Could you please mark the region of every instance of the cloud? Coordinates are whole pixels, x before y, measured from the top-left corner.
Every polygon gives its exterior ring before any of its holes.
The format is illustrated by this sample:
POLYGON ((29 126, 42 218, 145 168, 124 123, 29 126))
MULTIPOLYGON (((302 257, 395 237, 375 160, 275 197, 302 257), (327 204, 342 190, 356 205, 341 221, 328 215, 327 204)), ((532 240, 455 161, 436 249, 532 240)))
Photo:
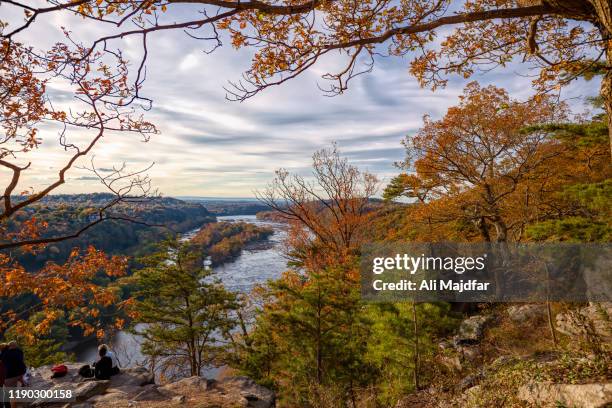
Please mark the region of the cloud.
POLYGON ((97 181, 101 180, 97 177, 93 176, 78 176, 80 177, 75 177, 71 178, 74 180, 85 181, 93 181, 93 180, 97 181))
MULTIPOLYGON (((281 86, 271 88, 244 103, 229 102, 225 98, 224 86, 240 78, 241 73, 250 66, 251 50, 236 51, 226 44, 210 56, 202 52, 209 44, 189 38, 181 32, 151 33, 147 70, 147 79, 141 94, 154 100, 153 109, 145 115, 162 131, 147 143, 141 143, 138 137, 122 134, 109 134, 94 150, 96 165, 107 170, 126 161, 134 170, 156 163, 149 172, 155 184, 165 195, 250 196, 272 179, 274 170, 281 167, 307 175, 313 152, 330 145, 334 140, 352 162, 387 179, 398 171, 392 165, 405 156, 400 140, 418 129, 425 113, 439 119, 457 101, 465 84, 474 79, 508 88, 513 96, 524 98, 531 94, 531 79, 516 74, 526 72, 526 67, 517 64, 466 80, 451 76, 448 87, 434 92, 421 88, 408 72, 409 57, 378 58, 373 72, 354 78, 347 93, 333 98, 325 97, 316 85, 327 86, 320 78, 326 67, 337 62, 338 56, 326 59, 322 65, 281 86)), ((43 186, 66 161, 67 154, 57 147, 57 129, 45 129, 43 147, 32 156, 45 164, 29 170, 23 185, 43 186)), ((94 26, 79 18, 65 17, 55 25, 64 25, 83 38, 92 38, 99 34, 89 28, 94 26)), ((596 83, 576 82, 563 96, 582 97, 596 93, 596 83)), ((74 193, 100 190, 99 183, 66 183, 61 191, 74 193)), ((42 47, 55 40, 46 33, 55 28, 41 24, 33 33, 42 47)), ((135 61, 140 54, 139 42, 132 39, 121 43, 127 56, 135 61)), ((52 88, 52 96, 64 104, 71 102, 65 88, 52 88)), ((88 132, 70 133, 71 140, 83 143, 92 136, 88 132)), ((70 172, 73 181, 93 181, 76 169, 70 172)), ((582 110, 582 103, 576 98, 573 103, 582 110)), ((185 5, 180 13, 193 10, 185 5)))

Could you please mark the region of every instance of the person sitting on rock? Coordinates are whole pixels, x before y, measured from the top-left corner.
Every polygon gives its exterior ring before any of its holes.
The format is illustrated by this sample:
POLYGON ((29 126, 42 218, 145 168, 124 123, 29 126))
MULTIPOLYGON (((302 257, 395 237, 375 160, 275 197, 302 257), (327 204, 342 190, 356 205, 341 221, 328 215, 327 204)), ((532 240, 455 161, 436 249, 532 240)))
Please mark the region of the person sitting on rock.
POLYGON ((113 375, 119 374, 120 370, 119 369, 119 365, 118 360, 114 352, 110 349, 108 345, 104 344, 102 344, 98 347, 98 351, 99 351, 104 348, 105 350, 106 348, 106 356, 112 359, 112 365, 113 375))
POLYGON ((94 375, 96 380, 106 380, 110 379, 111 375, 113 375, 112 362, 111 358, 107 356, 107 352, 106 348, 99 348, 99 355, 100 357, 98 361, 94 363, 94 375))

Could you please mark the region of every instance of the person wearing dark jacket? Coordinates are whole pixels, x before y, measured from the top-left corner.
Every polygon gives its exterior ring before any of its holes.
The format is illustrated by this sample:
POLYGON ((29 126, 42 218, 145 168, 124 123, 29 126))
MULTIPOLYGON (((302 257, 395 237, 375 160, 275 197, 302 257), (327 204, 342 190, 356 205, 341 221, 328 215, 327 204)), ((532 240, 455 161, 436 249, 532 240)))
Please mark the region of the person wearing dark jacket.
POLYGON ((3 354, 6 349, 8 345, 4 343, 3 343, 1 344, 0 345, 0 389, 4 386, 5 378, 6 380, 6 375, 5 366, 2 359, 3 354))
MULTIPOLYGON (((27 368, 24 359, 24 354, 15 341, 8 342, 8 348, 3 351, 1 357, 5 371, 4 387, 16 387, 24 385, 23 377, 27 370, 27 368)), ((16 407, 18 405, 14 402, 10 402, 12 407, 16 407)))
POLYGON ((8 343, 8 347, 2 354, 2 359, 5 369, 5 386, 11 387, 15 387, 23 382, 22 376, 26 373, 27 369, 24 359, 24 353, 18 346, 16 342, 12 341, 8 343))
POLYGON ((95 379, 100 380, 106 380, 110 379, 111 375, 113 375, 113 363, 111 358, 106 355, 107 350, 104 348, 100 348, 99 353, 100 358, 95 364, 94 369, 94 373, 95 379))
MULTIPOLYGON (((4 387, 6 376, 6 371, 5 366, 2 359, 4 351, 8 348, 8 344, 4 343, 3 343, 1 344, 0 345, 0 391, 2 391, 4 387)), ((7 401, 0 400, 0 407, 3 408, 10 408, 10 403, 7 401)))

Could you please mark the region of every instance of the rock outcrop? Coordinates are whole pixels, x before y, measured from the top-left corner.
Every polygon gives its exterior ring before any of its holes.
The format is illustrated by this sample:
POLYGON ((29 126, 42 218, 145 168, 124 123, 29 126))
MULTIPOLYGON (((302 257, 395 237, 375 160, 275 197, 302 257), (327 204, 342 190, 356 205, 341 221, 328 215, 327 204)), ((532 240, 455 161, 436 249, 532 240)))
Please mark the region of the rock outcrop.
POLYGON ((560 332, 570 336, 592 337, 596 337, 604 344, 612 344, 612 302, 603 302, 601 303, 593 303, 586 307, 576 310, 558 314, 556 318, 556 329, 560 332))
POLYGON ((78 376, 78 370, 82 364, 66 363, 68 374, 60 378, 52 378, 51 366, 47 366, 36 369, 32 374, 31 388, 72 390, 76 400, 68 404, 40 400, 33 403, 33 407, 76 407, 80 408, 115 407, 168 407, 175 406, 192 407, 214 406, 220 408, 270 408, 275 406, 275 394, 270 390, 257 384, 250 378, 241 376, 225 378, 219 381, 198 377, 185 378, 162 385, 155 384, 153 375, 144 368, 133 368, 125 369, 119 374, 106 381, 96 381, 78 376))
POLYGON ((461 324, 457 336, 455 336, 454 340, 456 344, 470 344, 478 342, 483 338, 485 326, 493 320, 493 317, 489 315, 474 315, 464 320, 461 324))
POLYGON ((569 384, 539 383, 531 383, 519 388, 519 398, 529 403, 539 406, 563 406, 581 408, 598 408, 609 407, 612 402, 612 383, 569 384))
POLYGON ((443 365, 452 370, 461 371, 479 361, 482 355, 480 343, 484 335, 484 331, 487 325, 495 319, 490 315, 474 315, 464 320, 459 327, 458 332, 451 341, 443 341, 438 345, 442 350, 439 360, 443 365))
POLYGON ((543 318, 546 313, 546 305, 539 303, 540 304, 535 304, 515 305, 508 307, 507 312, 508 316, 513 322, 518 323, 522 323, 527 321, 531 321, 543 318))

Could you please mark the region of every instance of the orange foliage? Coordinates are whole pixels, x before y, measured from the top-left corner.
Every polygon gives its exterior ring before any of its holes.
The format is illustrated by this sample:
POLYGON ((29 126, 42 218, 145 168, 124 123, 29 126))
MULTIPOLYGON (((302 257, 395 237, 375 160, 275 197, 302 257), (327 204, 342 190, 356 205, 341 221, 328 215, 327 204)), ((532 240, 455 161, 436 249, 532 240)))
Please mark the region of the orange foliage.
POLYGON ((562 205, 553 193, 569 182, 596 182, 608 163, 607 152, 600 146, 585 149, 578 153, 555 137, 544 125, 562 122, 568 119, 567 106, 550 97, 532 98, 524 103, 511 99, 504 90, 491 86, 483 88, 472 82, 466 88, 458 106, 450 108, 443 118, 435 121, 426 117, 422 129, 404 142, 407 152, 406 168, 415 172, 413 176, 404 176, 399 180, 404 184, 405 194, 419 199, 421 203, 410 209, 412 219, 421 226, 419 239, 430 240, 456 238, 490 241, 521 241, 525 225, 551 214, 562 212, 562 205))
POLYGON ((44 333, 50 329, 51 323, 60 316, 60 310, 68 310, 68 319, 71 325, 83 327, 86 335, 103 332, 92 323, 99 315, 101 309, 112 305, 123 306, 117 288, 110 286, 102 286, 94 283, 94 279, 101 274, 108 277, 118 277, 125 274, 127 263, 124 257, 108 257, 102 252, 90 247, 83 253, 76 249, 71 254, 68 260, 63 266, 50 262, 41 270, 35 273, 30 273, 6 255, 0 255, 0 298, 11 298, 29 294, 34 295, 40 300, 33 309, 23 310, 10 310, 0 316, 0 330, 10 325, 22 325, 26 327, 24 319, 35 310, 45 312, 45 318, 37 325, 36 330, 40 333, 44 333))

